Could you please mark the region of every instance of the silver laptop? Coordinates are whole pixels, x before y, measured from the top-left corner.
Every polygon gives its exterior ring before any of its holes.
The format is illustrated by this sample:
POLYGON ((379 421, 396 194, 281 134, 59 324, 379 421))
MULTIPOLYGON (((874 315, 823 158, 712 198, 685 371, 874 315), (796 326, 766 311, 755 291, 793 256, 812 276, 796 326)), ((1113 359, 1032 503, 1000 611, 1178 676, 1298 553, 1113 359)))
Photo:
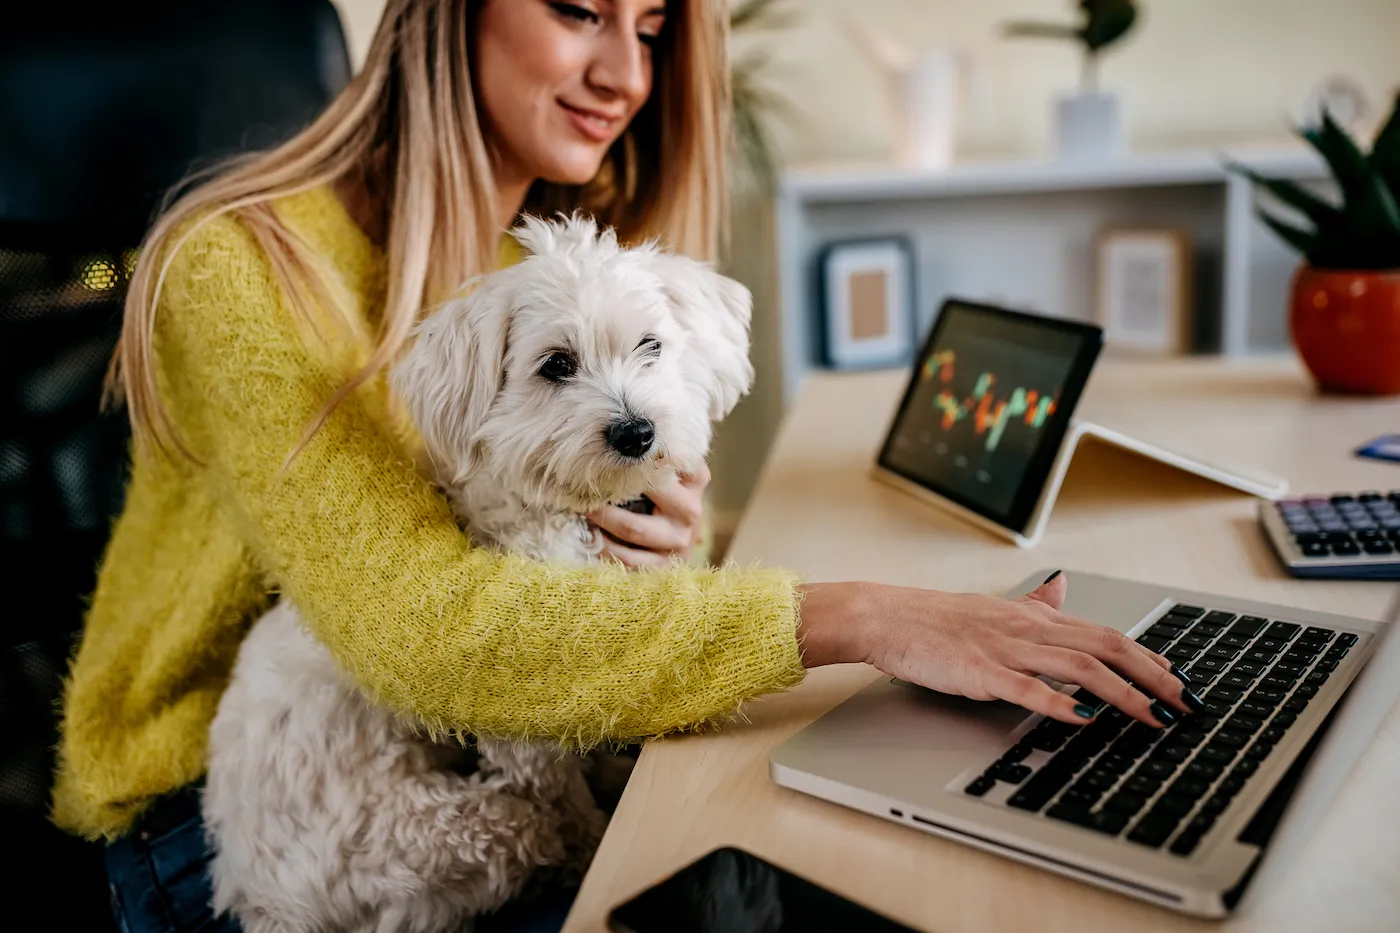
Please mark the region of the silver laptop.
MULTIPOLYGON (((1085 727, 1060 724, 1009 704, 972 702, 884 678, 825 715, 772 752, 771 775, 779 785, 1186 913, 1219 918, 1239 908, 1246 891, 1267 889, 1266 875, 1307 836, 1400 692, 1400 638, 1387 638, 1396 610, 1376 622, 1066 571, 1070 581, 1067 613, 1119 629, 1168 656, 1191 673, 1208 709, 1165 730, 1151 729, 1110 708, 1085 727)), ((1041 582, 1042 573, 1013 590, 1022 594, 1041 582)))

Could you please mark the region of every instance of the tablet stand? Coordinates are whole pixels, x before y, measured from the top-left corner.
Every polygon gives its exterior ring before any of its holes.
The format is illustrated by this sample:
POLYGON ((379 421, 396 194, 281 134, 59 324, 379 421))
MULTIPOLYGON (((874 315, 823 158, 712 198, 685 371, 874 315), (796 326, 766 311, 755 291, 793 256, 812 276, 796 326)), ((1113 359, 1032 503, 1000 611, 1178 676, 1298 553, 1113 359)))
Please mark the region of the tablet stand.
POLYGON ((1266 499, 1275 499, 1287 492, 1287 482, 1282 478, 1239 468, 1222 466, 1165 449, 1103 425, 1088 421, 1072 419, 1044 488, 1024 531, 1015 531, 886 470, 876 468, 875 475, 879 480, 911 493, 1025 549, 1039 543, 1074 454, 1083 438, 1091 438, 1212 481, 1266 499))

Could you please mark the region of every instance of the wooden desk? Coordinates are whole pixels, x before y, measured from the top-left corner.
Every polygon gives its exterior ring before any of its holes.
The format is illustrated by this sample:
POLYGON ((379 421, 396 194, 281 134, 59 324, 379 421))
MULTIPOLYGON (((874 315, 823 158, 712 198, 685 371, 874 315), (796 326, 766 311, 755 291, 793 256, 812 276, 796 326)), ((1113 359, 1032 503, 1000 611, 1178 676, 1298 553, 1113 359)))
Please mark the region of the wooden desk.
MULTIPOLYGON (((644 752, 565 928, 573 933, 604 930, 609 909, 719 844, 737 844, 922 931, 999 931, 1257 930, 1272 933, 1400 930, 1400 706, 1391 712, 1310 845, 1293 860, 1288 879, 1251 915, 1222 924, 1198 921, 777 787, 768 778, 769 749, 876 677, 868 666, 816 670, 798 689, 748 704, 743 719, 712 733, 653 742, 644 752)), ((1394 591, 1389 583, 1299 582, 1285 577, 1257 528, 1253 498, 1100 446, 1078 454, 1041 545, 1020 551, 868 478, 867 471, 905 379, 902 373, 811 376, 788 417, 732 546, 733 559, 792 567, 813 581, 864 579, 935 588, 1000 593, 1040 567, 1074 568, 1379 619, 1394 591)), ((1285 475, 1295 492, 1400 487, 1400 467, 1350 455, 1359 442, 1400 426, 1400 401, 1318 398, 1292 361, 1123 363, 1103 362, 1085 395, 1083 414, 1139 430, 1157 443, 1209 450, 1218 458, 1285 475)))

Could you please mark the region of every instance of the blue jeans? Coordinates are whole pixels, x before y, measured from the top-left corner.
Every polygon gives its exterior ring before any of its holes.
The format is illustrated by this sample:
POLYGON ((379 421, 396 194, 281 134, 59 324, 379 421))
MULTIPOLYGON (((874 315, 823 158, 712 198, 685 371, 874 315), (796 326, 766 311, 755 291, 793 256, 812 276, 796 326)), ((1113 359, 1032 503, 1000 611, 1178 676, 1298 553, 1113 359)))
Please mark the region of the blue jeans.
MULTIPOLYGON (((156 801, 125 836, 106 847, 106 862, 113 912, 122 933, 240 933, 240 926, 229 914, 215 918, 212 907, 212 888, 208 870, 211 857, 202 822, 198 786, 190 786, 156 801)), ((559 933, 573 899, 572 892, 521 905, 509 905, 497 914, 480 918, 477 933, 559 933)))
POLYGON ((114 915, 122 933, 238 933, 240 926, 231 916, 215 917, 211 906, 212 890, 208 870, 211 853, 204 834, 198 788, 192 785, 156 801, 126 835, 106 847, 106 864, 114 915))

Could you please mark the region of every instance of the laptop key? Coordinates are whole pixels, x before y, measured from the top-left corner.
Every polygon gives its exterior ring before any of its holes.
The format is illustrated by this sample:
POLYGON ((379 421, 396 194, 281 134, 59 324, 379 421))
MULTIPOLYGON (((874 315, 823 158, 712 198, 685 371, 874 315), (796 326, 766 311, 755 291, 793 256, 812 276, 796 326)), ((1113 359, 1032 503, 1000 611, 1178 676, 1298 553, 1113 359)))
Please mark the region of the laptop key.
POLYGON ((1275 706, 1285 698, 1287 691, 1271 687, 1260 687, 1253 691, 1246 697, 1246 701, 1269 707, 1275 706))
POLYGON ((1263 718, 1240 714, 1230 718, 1225 724, 1225 729, 1238 734, 1250 735, 1260 730, 1263 726, 1263 718))
POLYGON ((1224 625, 1215 623, 1201 621, 1191 626, 1190 631, 1194 634, 1209 636, 1214 636, 1224 630, 1224 625))
POLYGON ((1217 644, 1221 646, 1237 648, 1242 648, 1248 645, 1250 640, 1249 637, 1230 632, 1222 636, 1217 640, 1217 644))
POLYGON ((1033 750, 1032 746, 1023 740, 1009 748, 1002 756, 1000 760, 1004 763, 1013 763, 1021 761, 1030 755, 1033 750))
POLYGON ((1301 627, 1297 624, 1280 621, 1275 621, 1268 629, 1266 637, 1279 639, 1285 641, 1289 640, 1299 633, 1301 627))
POLYGON ((1234 767, 1231 773, 1237 775, 1246 779, 1254 774, 1258 766, 1258 760, 1247 757, 1243 757, 1234 767))
POLYGON ((1214 658, 1229 660, 1233 659, 1240 653, 1238 648, 1216 644, 1217 645, 1209 649, 1206 654, 1207 659, 1214 658))
POLYGON ((1208 693, 1204 699, 1217 699, 1226 702, 1233 703, 1243 695, 1243 691, 1237 688, 1220 686, 1214 688, 1208 693))
POLYGON ((979 797, 982 796, 994 787, 996 782, 991 778, 985 775, 981 775, 972 781, 965 789, 965 793, 970 795, 979 797))
POLYGON ((1270 726, 1287 730, 1296 720, 1296 714, 1290 711, 1285 710, 1276 714, 1270 722, 1270 726))
POLYGON ((1202 815, 1208 815, 1215 816, 1227 809, 1232 795, 1215 794, 1206 801, 1199 812, 1202 815))
POLYGON ((1174 615, 1179 615, 1191 619, 1198 618, 1205 613, 1205 609, 1197 606, 1184 604, 1178 604, 1171 609, 1169 614, 1174 615))
POLYGON ((1348 647, 1355 644, 1357 640, 1357 635, 1350 633, 1343 633, 1338 636, 1337 641, 1338 644, 1348 647))
POLYGON ((1237 749, 1231 746, 1219 745, 1213 742, 1199 752, 1200 759, 1224 764, 1231 762, 1237 754, 1237 749))
POLYGON ((1045 815, 1048 817, 1086 827, 1092 827, 1093 816, 1087 808, 1064 803, 1056 803, 1055 805, 1047 809, 1045 815))
POLYGON ((1273 743, 1256 742, 1245 752, 1244 759, 1258 762, 1264 760, 1271 752, 1273 748, 1273 743))
POLYGON ((1169 659, 1179 664, 1190 662, 1201 653, 1199 649, 1187 646, 1177 646, 1168 651, 1165 656, 1169 659))
POLYGON ((1249 616, 1241 616, 1230 628, 1230 633, 1247 637, 1253 637, 1263 630, 1267 624, 1267 620, 1261 617, 1249 616))
POLYGON ((1227 625, 1235 620, 1235 615, 1224 611, 1212 611, 1205 614, 1202 621, 1208 623, 1222 625, 1227 625))
POLYGON ((1207 696, 1203 698, 1205 706, 1205 710, 1215 716, 1223 716, 1228 714, 1233 704, 1233 702, 1207 696))
POLYGON ((1173 775, 1178 769, 1178 763, 1165 760, 1149 760, 1141 765, 1136 773, 1159 781, 1173 775))
POLYGON ((1201 797, 1210 787, 1211 781, 1191 776, 1185 775, 1174 781, 1167 789, 1166 796, 1189 799, 1193 801, 1201 797))
POLYGON ((1236 673, 1256 677, 1264 672, 1267 668, 1267 664, 1262 662, 1243 660, 1235 662, 1229 670, 1230 673, 1236 673))
POLYGON ((1216 733, 1211 740, 1211 747, 1233 749, 1237 750, 1243 748, 1248 741, 1248 737, 1232 732, 1222 731, 1216 733))
POLYGON ((1157 792, 1162 783, 1161 779, 1144 774, 1139 773, 1132 776, 1124 783, 1123 788, 1127 792, 1149 797, 1157 792))
POLYGON ((1215 779, 1223 772, 1224 766, 1218 762, 1195 759, 1186 766, 1185 773, 1189 776, 1209 781, 1215 779))
POLYGON ((1272 713, 1273 709, 1272 705, 1266 705, 1247 700, 1238 705, 1235 711, 1246 715, 1260 717, 1267 717, 1272 713))
POLYGON ((1316 695, 1318 686, 1305 682, 1294 689, 1293 696, 1296 698, 1310 699, 1316 695))
POLYGON ((1073 772, 1047 765, 1035 774, 1013 794, 1007 800, 1008 805, 1022 809, 1033 811, 1038 811, 1073 778, 1073 772))
POLYGON ((1282 709, 1296 714, 1303 711, 1309 703, 1309 699, 1305 697, 1295 696, 1284 703, 1282 709))
POLYGON ((992 766, 986 774, 998 780, 1013 784, 1018 784, 1025 780, 1031 773, 1032 769, 1025 764, 1013 763, 1005 763, 992 766))
POLYGON ((1131 814, 1116 811, 1102 810, 1095 813, 1090 828, 1112 835, 1116 835, 1122 832, 1130 818, 1131 814))
POLYGON ((1194 808, 1196 800, 1195 796, 1180 796, 1169 792, 1155 803, 1150 813, 1158 813, 1179 817, 1184 816, 1194 808))
POLYGON ((1210 644, 1211 638, 1205 635, 1200 635, 1193 633, 1189 633, 1179 638, 1177 644, 1199 648, 1203 648, 1210 644))
POLYGON ((1219 681, 1223 686, 1244 689, 1248 689, 1253 683, 1255 679, 1253 676, 1247 674, 1231 672, 1221 677, 1219 681))
POLYGON ((1129 840, 1149 847, 1156 848, 1160 847, 1172 833, 1179 820, 1173 817, 1151 811, 1138 823, 1128 835, 1129 840))
POLYGON ((1143 795, 1122 791, 1108 798, 1103 806, 1104 811, 1118 812, 1128 816, 1135 814, 1145 805, 1147 797, 1143 795))
POLYGON ((1152 652, 1161 653, 1170 643, 1170 639, 1150 634, 1141 635, 1137 640, 1138 643, 1152 652))

